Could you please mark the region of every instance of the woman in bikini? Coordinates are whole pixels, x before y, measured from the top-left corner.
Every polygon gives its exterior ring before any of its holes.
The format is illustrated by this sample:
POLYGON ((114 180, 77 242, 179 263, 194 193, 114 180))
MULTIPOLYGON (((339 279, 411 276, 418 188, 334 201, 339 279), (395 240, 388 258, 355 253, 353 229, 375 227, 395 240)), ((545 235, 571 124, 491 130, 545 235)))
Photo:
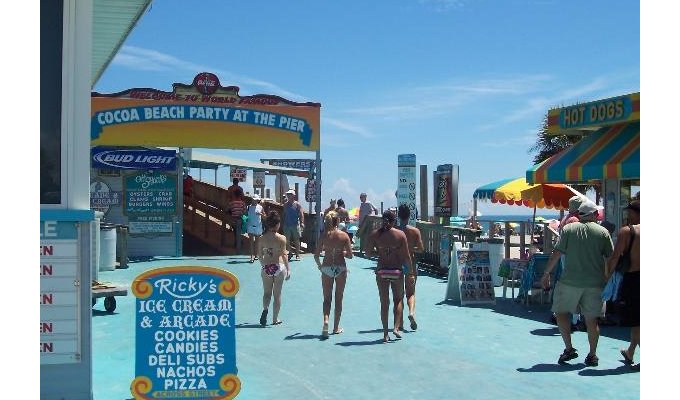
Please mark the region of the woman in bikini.
POLYGON ((339 222, 339 215, 334 211, 330 211, 324 218, 324 230, 319 239, 319 243, 316 247, 314 258, 321 273, 321 278, 323 294, 323 319, 322 338, 329 338, 329 319, 333 288, 335 282, 335 294, 334 323, 333 334, 340 334, 344 330, 339 326, 342 309, 342 303, 348 270, 344 259, 353 257, 349 236, 338 228, 339 222), (320 260, 320 251, 324 251, 323 264, 320 260))
POLYGON ((391 339, 388 333, 388 314, 390 302, 389 293, 391 287, 394 306, 394 326, 393 333, 397 338, 401 338, 400 328, 402 324, 402 318, 404 287, 404 274, 403 266, 408 266, 408 270, 412 270, 412 261, 409 253, 407 237, 404 232, 394 228, 396 216, 392 210, 386 210, 382 216, 382 226, 368 235, 367 256, 371 257, 377 254, 376 279, 381 305, 381 318, 383 329, 383 342, 389 342, 391 339))
POLYGON ((266 326, 269 304, 273 295, 274 299, 273 304, 273 315, 272 324, 277 325, 283 322, 278 318, 281 305, 281 297, 283 281, 290 279, 290 267, 288 262, 285 236, 278 233, 281 221, 281 217, 277 211, 270 211, 267 215, 265 221, 266 232, 260 237, 258 251, 258 256, 262 266, 261 273, 263 288, 263 309, 260 319, 260 325, 266 326))

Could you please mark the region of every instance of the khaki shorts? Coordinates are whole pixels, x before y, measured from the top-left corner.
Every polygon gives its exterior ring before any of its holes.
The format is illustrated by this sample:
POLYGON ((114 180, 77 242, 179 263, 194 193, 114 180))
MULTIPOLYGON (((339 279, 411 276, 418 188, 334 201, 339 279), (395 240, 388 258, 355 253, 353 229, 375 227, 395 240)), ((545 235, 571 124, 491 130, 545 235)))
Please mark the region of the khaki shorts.
POLYGON ((300 232, 298 228, 298 226, 285 226, 284 225, 283 230, 284 235, 288 241, 299 241, 300 239, 300 232))
POLYGON ((602 288, 582 288, 565 285, 558 281, 554 289, 553 302, 551 310, 556 313, 564 313, 581 314, 587 317, 597 317, 601 315, 603 302, 602 297, 602 288))

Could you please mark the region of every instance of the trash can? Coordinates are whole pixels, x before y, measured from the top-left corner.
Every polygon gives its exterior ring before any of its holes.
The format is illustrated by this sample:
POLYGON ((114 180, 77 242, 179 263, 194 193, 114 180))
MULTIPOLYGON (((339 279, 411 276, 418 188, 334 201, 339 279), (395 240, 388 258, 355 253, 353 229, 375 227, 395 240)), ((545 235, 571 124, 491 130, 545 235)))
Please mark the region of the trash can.
POLYGON ((118 263, 118 268, 124 269, 128 267, 127 241, 129 228, 125 225, 118 224, 116 227, 117 238, 116 243, 116 259, 118 263))
POLYGON ((100 248, 99 271, 113 271, 116 267, 116 224, 101 223, 100 228, 100 248))

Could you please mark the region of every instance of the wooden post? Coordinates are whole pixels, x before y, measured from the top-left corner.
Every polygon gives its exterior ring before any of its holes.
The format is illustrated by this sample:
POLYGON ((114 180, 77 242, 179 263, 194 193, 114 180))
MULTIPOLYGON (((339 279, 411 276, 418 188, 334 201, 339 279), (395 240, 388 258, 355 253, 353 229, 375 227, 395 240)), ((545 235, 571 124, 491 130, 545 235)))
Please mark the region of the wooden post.
POLYGON ((511 245, 510 238, 510 222, 506 221, 507 222, 504 222, 505 229, 504 236, 504 250, 505 258, 510 258, 510 243, 511 245))

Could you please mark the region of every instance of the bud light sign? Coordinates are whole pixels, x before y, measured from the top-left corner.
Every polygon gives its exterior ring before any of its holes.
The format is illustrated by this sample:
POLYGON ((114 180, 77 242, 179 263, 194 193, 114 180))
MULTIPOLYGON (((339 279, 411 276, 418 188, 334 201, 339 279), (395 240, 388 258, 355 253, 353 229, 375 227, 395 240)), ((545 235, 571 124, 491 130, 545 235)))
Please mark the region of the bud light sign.
POLYGON ((153 169, 171 171, 176 170, 176 155, 174 150, 125 149, 110 147, 95 147, 91 149, 92 159, 92 167, 104 169, 127 169, 144 170, 153 169))

